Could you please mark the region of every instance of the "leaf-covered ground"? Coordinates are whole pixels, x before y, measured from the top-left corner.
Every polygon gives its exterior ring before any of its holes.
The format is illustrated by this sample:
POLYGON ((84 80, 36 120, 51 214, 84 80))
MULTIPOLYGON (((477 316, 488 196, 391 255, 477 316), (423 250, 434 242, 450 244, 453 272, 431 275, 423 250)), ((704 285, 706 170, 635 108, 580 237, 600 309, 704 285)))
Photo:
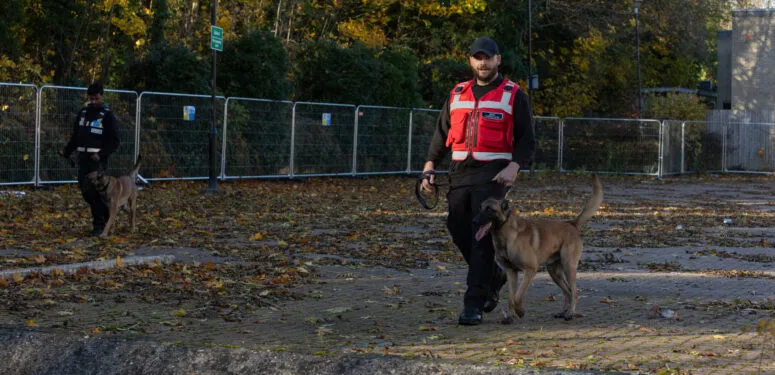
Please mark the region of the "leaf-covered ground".
MULTIPOLYGON (((445 232, 445 200, 434 210, 423 210, 414 198, 414 178, 390 177, 312 179, 301 181, 243 181, 218 184, 219 194, 203 193, 207 182, 157 182, 139 192, 137 232, 129 233, 128 214, 121 212, 116 229, 107 240, 85 236, 91 230, 88 210, 75 185, 58 186, 52 190, 12 189, 26 192, 23 197, 0 193, 0 271, 116 259, 119 266, 108 270, 81 269, 74 273, 58 271, 0 276, 0 315, 10 324, 57 331, 103 334, 142 335, 158 340, 296 350, 319 353, 372 351, 380 341, 389 342, 384 353, 423 357, 410 347, 425 347, 431 357, 521 366, 588 368, 656 372, 670 367, 659 360, 601 361, 606 352, 560 361, 554 353, 575 351, 561 347, 524 348, 523 339, 490 345, 504 348, 507 357, 484 355, 482 346, 470 345, 471 354, 446 354, 439 344, 481 338, 462 336, 455 324, 465 266, 445 232), (176 262, 125 266, 121 260, 146 255, 175 255, 176 262), (373 297, 359 295, 368 285, 378 288, 373 297), (371 346, 353 345, 364 334, 371 346), (400 283, 401 275, 423 275, 432 279, 412 276, 400 283), (290 312, 287 306, 301 306, 302 312, 290 312), (407 317, 424 316, 417 322, 407 323, 407 317), (347 320, 345 333, 335 325, 347 320), (429 286, 430 279, 445 283, 429 286), (381 307, 369 314, 363 309, 381 307)), ((646 329, 638 335, 649 337, 674 330, 691 333, 696 322, 684 323, 679 327, 654 327, 639 321, 653 308, 643 295, 644 273, 698 277, 748 282, 751 289, 775 277, 770 266, 775 258, 775 178, 763 176, 690 176, 660 180, 648 177, 602 176, 606 201, 584 232, 586 250, 579 278, 600 275, 603 287, 580 285, 583 294, 609 293, 582 307, 598 312, 578 320, 585 328, 612 327, 630 332, 627 323, 646 329), (600 310, 604 305, 633 310, 631 324, 600 310), (628 299, 610 293, 633 293, 628 299)), ((522 215, 535 218, 566 219, 576 216, 590 193, 589 176, 540 174, 522 176, 509 196, 522 215)), ((713 289, 676 304, 715 324, 755 326, 729 317, 751 308, 772 319, 775 311, 764 290, 747 304, 726 296, 713 297, 713 289)), ((666 355, 717 360, 727 356, 737 369, 737 357, 709 350, 707 356, 682 347, 683 352, 666 355)), ((535 304, 551 308, 559 303, 537 293, 535 304)), ((697 373, 714 373, 688 360, 697 373)), ((524 327, 528 338, 536 332, 524 327)), ((649 299, 656 304, 659 293, 649 299)), ((775 300, 775 287, 768 294, 775 300)))

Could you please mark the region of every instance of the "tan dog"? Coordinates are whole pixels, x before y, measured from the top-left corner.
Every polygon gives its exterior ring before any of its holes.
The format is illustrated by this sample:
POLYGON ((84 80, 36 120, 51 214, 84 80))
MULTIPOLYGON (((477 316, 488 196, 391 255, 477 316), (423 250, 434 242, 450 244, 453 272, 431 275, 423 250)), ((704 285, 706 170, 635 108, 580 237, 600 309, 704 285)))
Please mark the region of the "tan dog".
POLYGON ((142 158, 138 154, 138 159, 129 175, 116 178, 108 175, 101 171, 94 171, 87 174, 88 181, 99 191, 102 198, 109 209, 109 218, 100 237, 106 237, 114 224, 121 206, 128 207, 131 217, 131 231, 134 232, 136 224, 136 206, 137 190, 136 179, 142 158))
POLYGON ((541 265, 545 264, 552 279, 562 290, 564 297, 563 311, 554 316, 568 320, 573 319, 577 300, 576 273, 583 246, 579 230, 596 212, 603 200, 602 188, 598 177, 593 175, 593 194, 576 220, 565 221, 531 220, 521 218, 509 208, 508 201, 491 198, 482 203, 481 211, 474 219, 474 224, 481 226, 475 236, 480 241, 488 232, 492 234, 492 240, 494 244, 496 262, 506 271, 509 291, 509 312, 502 323, 511 323, 517 314, 521 319, 525 312, 524 302, 527 290, 541 265), (524 278, 517 289, 518 275, 519 271, 524 272, 524 278))

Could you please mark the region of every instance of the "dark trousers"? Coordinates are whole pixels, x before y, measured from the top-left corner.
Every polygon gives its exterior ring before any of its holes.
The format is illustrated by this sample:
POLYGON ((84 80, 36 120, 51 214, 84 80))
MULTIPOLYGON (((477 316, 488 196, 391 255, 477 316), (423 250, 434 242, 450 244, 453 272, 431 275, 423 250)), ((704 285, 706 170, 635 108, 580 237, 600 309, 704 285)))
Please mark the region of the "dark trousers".
POLYGON ((78 153, 78 184, 84 199, 90 206, 93 220, 92 223, 95 228, 103 228, 108 220, 109 214, 109 209, 101 197, 99 192, 88 180, 86 176, 89 172, 101 170, 107 172, 107 158, 102 158, 98 161, 94 161, 88 153, 78 153))
POLYGON ((494 250, 491 235, 487 235, 478 242, 475 238, 475 234, 478 229, 472 222, 473 218, 480 210, 482 202, 491 197, 501 199, 505 197, 506 186, 492 182, 487 184, 453 188, 448 193, 449 212, 447 222, 447 227, 455 244, 461 252, 468 265, 467 282, 467 288, 464 298, 464 307, 481 309, 486 299, 494 288, 494 281, 497 265, 494 260, 494 250))

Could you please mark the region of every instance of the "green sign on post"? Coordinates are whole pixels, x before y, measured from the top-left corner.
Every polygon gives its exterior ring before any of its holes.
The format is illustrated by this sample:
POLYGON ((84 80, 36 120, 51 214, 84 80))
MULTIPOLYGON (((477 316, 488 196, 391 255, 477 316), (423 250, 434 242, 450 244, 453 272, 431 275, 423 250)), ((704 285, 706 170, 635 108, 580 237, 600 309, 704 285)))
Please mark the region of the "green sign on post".
POLYGON ((213 49, 222 52, 223 50, 223 29, 219 27, 212 25, 211 28, 211 49, 213 49))

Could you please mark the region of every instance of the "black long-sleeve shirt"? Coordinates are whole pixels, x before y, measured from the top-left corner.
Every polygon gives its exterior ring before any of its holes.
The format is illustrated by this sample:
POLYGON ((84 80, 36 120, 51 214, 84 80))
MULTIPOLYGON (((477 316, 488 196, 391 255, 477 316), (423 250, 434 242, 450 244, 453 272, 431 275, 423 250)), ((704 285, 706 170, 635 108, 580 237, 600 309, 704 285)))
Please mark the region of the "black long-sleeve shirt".
MULTIPOLYGON (((532 111, 529 99, 520 87, 515 94, 513 109, 514 127, 514 148, 511 160, 518 163, 522 170, 532 163, 536 146, 532 111)), ((511 162, 507 160, 478 161, 469 156, 466 160, 458 162, 453 160, 450 166, 450 177, 452 186, 471 186, 489 182, 503 169, 511 162)), ((443 158, 447 156, 451 149, 445 145, 450 125, 449 98, 443 106, 437 122, 436 129, 429 148, 426 160, 434 162, 434 166, 438 166, 443 158)), ((498 87, 503 82, 503 77, 499 76, 496 80, 485 86, 478 86, 475 81, 472 88, 474 96, 477 101, 488 92, 498 87)))

